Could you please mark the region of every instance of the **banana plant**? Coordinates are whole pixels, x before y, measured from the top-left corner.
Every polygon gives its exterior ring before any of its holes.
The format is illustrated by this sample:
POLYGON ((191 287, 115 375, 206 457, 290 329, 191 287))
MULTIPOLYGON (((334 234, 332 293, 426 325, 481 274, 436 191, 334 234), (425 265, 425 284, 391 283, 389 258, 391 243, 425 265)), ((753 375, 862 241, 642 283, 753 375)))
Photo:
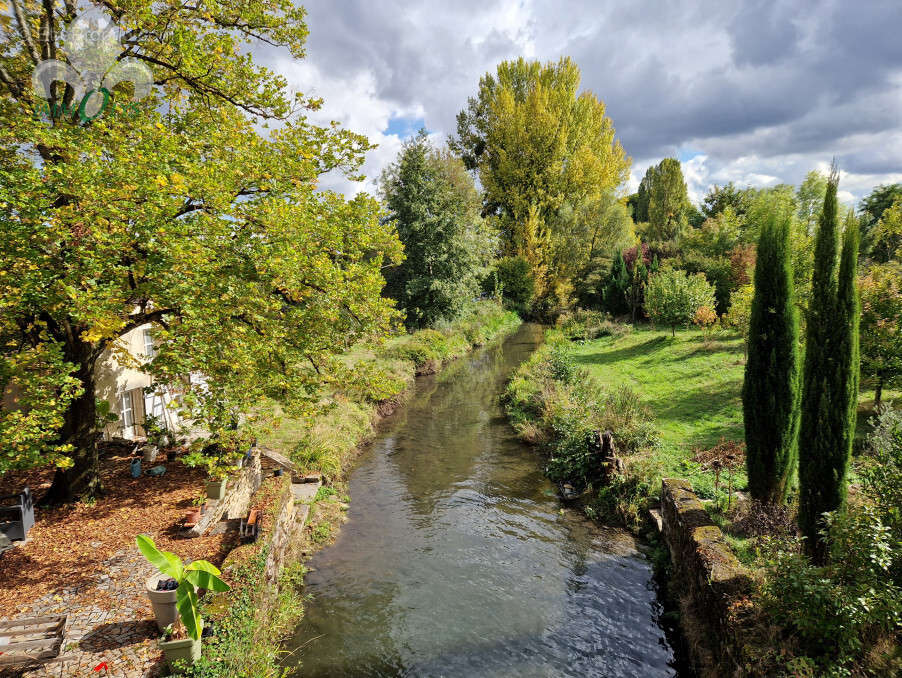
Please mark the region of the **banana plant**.
POLYGON ((229 586, 219 577, 221 573, 214 565, 204 560, 196 560, 185 566, 177 555, 171 552, 158 550, 151 538, 145 535, 137 535, 136 540, 138 548, 148 561, 162 573, 177 581, 176 604, 180 619, 189 637, 194 640, 200 639, 204 627, 199 611, 197 589, 204 589, 220 592, 229 590, 229 586))

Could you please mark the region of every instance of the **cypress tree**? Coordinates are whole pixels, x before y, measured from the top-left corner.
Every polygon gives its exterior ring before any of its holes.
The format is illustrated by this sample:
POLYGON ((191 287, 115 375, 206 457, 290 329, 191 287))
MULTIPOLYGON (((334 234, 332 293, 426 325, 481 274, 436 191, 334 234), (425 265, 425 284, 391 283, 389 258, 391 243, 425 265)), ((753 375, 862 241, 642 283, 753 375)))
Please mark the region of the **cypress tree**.
POLYGON ((605 287, 604 296, 605 310, 615 315, 621 314, 628 310, 627 299, 627 292, 630 285, 630 276, 622 252, 618 250, 612 263, 610 276, 605 287))
POLYGON ((799 527, 806 540, 806 549, 816 562, 825 562, 826 544, 819 533, 824 512, 842 510, 845 506, 848 467, 854 433, 858 385, 858 324, 857 269, 858 237, 857 224, 850 219, 846 220, 841 261, 837 267, 837 252, 839 239, 837 194, 838 176, 835 168, 831 173, 816 236, 812 291, 808 317, 799 442, 799 478, 800 488, 799 527))
POLYGON ((750 491, 754 499, 770 504, 784 503, 797 463, 797 445, 799 421, 800 358, 799 353, 799 324, 794 295, 790 240, 791 216, 785 208, 774 205, 766 213, 760 230, 755 271, 755 288, 750 317, 748 347, 743 393, 747 472, 750 491))

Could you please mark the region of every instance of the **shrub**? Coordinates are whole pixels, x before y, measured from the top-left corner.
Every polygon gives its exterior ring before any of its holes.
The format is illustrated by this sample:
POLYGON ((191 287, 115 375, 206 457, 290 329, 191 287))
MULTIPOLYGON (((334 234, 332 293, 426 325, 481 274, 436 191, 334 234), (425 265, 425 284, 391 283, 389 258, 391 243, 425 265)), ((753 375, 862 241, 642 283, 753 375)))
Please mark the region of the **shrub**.
POLYGON ((872 508, 864 507, 840 515, 827 513, 822 537, 830 545, 827 565, 816 566, 801 552, 800 540, 767 541, 761 553, 765 574, 762 592, 766 609, 798 643, 792 667, 807 666, 818 669, 811 675, 852 675, 850 669, 854 667, 863 674, 873 675, 864 662, 891 667, 886 676, 902 669, 902 659, 897 644, 891 641, 902 629, 902 590, 887 580, 894 556, 890 531, 872 508))
POLYGON ((668 269, 650 277, 645 294, 645 311, 653 321, 670 327, 675 335, 675 327, 689 324, 699 306, 715 307, 714 292, 703 274, 688 275, 683 271, 668 269))
POLYGON ((730 308, 724 319, 724 324, 739 333, 747 343, 749 333, 752 301, 754 296, 754 286, 750 284, 741 286, 732 296, 730 308))
POLYGON ((701 328, 706 339, 709 338, 711 328, 717 320, 717 315, 713 309, 707 306, 701 306, 694 312, 692 323, 701 328))
POLYGON ((774 208, 764 212, 759 227, 758 255, 755 273, 755 293, 752 304, 743 391, 744 426, 747 445, 746 462, 750 493, 755 500, 779 505, 785 501, 797 464, 797 441, 799 422, 799 392, 800 380, 799 325, 794 292, 790 244, 791 212, 774 208))
MULTIPOLYGON (((234 585, 229 598, 229 607, 224 616, 216 620, 216 633, 205 642, 203 654, 193 666, 184 668, 182 673, 189 678, 231 678, 235 676, 250 678, 282 678, 288 671, 278 664, 283 653, 280 643, 282 635, 296 624, 302 616, 302 602, 303 568, 300 564, 288 565, 280 577, 278 592, 267 598, 266 579, 263 573, 269 547, 264 547, 250 560, 237 567, 231 574, 234 585)), ((215 599, 210 606, 217 605, 215 599)))
MULTIPOLYGON (((895 410, 888 406, 883 406, 877 416, 872 419, 873 431, 868 437, 866 446, 867 456, 862 461, 863 467, 859 472, 864 492, 872 502, 882 522, 891 530, 893 542, 898 550, 902 552, 902 412, 895 410)), ((902 553, 895 560, 891 575, 896 586, 902 587, 902 553)))
POLYGON ((519 312, 528 308, 534 293, 535 283, 529 262, 524 257, 507 257, 499 260, 495 266, 494 277, 490 277, 501 289, 503 298, 513 308, 519 312))
POLYGON ((507 411, 522 438, 541 444, 548 457, 546 472, 554 481, 569 481, 582 487, 590 482, 598 470, 594 465, 596 461, 590 450, 591 434, 595 431, 613 430, 618 448, 626 453, 657 445, 657 435, 648 412, 631 389, 622 387, 612 392, 605 391, 599 383, 575 363, 571 349, 558 332, 551 332, 547 343, 519 368, 507 387, 504 398, 507 411))
POLYGON ((589 341, 604 336, 622 337, 632 331, 632 325, 612 321, 607 313, 578 309, 572 312, 564 314, 557 319, 556 325, 567 338, 576 341, 589 341))

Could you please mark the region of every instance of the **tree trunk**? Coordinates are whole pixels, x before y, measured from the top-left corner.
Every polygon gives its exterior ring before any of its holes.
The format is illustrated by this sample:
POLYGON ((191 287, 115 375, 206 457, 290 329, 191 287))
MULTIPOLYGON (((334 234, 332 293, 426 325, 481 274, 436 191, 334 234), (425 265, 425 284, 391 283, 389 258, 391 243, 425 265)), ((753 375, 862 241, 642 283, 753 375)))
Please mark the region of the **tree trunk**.
POLYGON ((878 376, 875 391, 875 402, 874 409, 876 410, 880 408, 882 398, 883 378, 878 376))
POLYGON ((100 494, 102 490, 99 472, 99 463, 97 445, 95 379, 94 368, 95 359, 92 346, 78 340, 75 346, 66 345, 66 358, 79 366, 76 374, 82 384, 83 392, 71 401, 65 415, 60 438, 74 448, 69 455, 73 463, 69 468, 57 470, 52 485, 41 502, 46 505, 66 503, 100 494))

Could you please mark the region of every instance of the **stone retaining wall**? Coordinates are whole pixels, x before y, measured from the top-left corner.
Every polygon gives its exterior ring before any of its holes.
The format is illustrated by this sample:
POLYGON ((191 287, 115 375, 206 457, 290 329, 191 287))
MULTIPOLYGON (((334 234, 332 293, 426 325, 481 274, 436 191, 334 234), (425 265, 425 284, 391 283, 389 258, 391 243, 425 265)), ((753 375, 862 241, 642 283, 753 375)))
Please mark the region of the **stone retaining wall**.
POLYGON ((687 481, 680 479, 664 479, 662 485, 661 513, 663 534, 670 551, 674 573, 674 591, 679 591, 683 626, 695 662, 702 676, 725 676, 738 674, 739 630, 753 582, 727 543, 719 527, 715 525, 687 481))
POLYGON ((297 510, 291 489, 291 482, 285 484, 280 501, 280 507, 278 511, 269 541, 269 549, 264 570, 264 576, 269 584, 275 584, 296 533, 295 527, 297 510))
POLYGON ((201 536, 225 517, 229 519, 242 518, 246 516, 251 499, 260 487, 263 481, 259 450, 254 449, 250 461, 234 476, 229 478, 225 495, 222 500, 208 502, 208 508, 196 526, 189 530, 189 536, 201 536))

